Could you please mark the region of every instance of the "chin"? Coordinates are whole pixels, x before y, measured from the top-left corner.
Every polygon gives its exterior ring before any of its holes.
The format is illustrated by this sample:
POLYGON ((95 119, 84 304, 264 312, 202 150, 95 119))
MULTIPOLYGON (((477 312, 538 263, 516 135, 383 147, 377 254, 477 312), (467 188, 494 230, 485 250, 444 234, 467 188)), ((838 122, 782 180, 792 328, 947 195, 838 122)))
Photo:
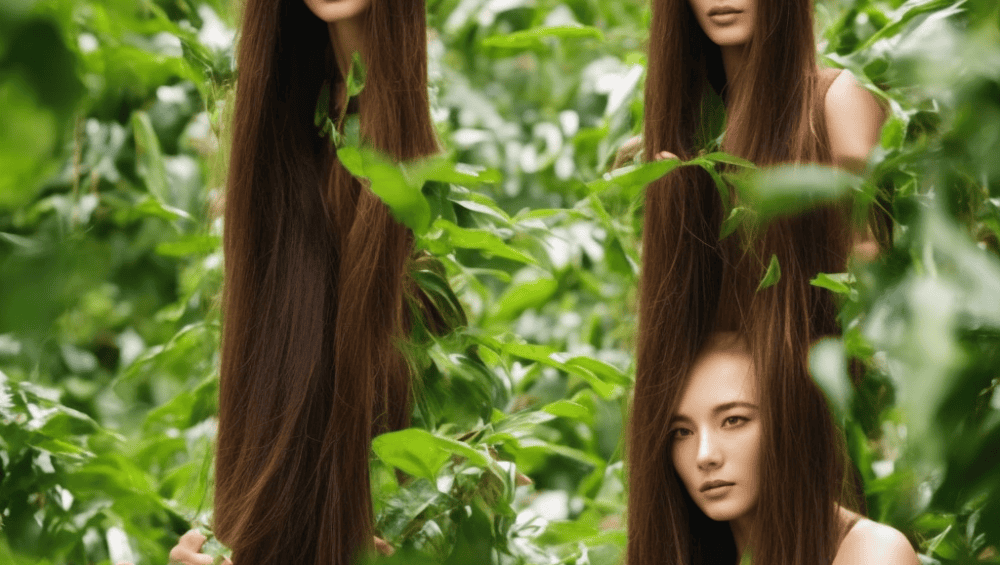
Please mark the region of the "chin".
POLYGON ((704 514, 709 518, 715 521, 722 522, 727 522, 741 517, 750 512, 751 507, 741 501, 720 501, 716 502, 708 501, 704 501, 699 506, 704 514))
POLYGON ((708 36, 712 42, 721 47, 727 47, 745 45, 749 43, 752 35, 749 29, 744 30, 740 29, 728 29, 724 30, 717 30, 708 36))

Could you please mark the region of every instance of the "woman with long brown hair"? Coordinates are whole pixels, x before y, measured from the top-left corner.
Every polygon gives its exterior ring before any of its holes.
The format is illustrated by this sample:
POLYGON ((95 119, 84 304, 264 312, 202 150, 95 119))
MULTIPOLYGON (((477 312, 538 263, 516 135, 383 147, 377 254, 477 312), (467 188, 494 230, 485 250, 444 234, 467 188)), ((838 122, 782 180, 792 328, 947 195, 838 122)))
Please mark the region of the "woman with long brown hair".
MULTIPOLYGON (((388 208, 341 165, 330 141, 322 138, 313 120, 324 83, 330 85, 331 116, 357 111, 362 142, 399 161, 427 156, 438 149, 430 114, 426 78, 425 0, 245 0, 239 51, 233 141, 225 206, 225 271, 215 491, 214 531, 239 565, 296 564, 347 565, 372 546, 374 521, 369 480, 369 453, 373 435, 408 426, 411 400, 411 370, 400 347, 420 310, 419 299, 407 305, 417 289, 407 273, 413 247, 412 234, 393 218, 388 208), (364 89, 348 108, 345 81, 354 51, 359 53, 367 71, 364 89)), ((203 539, 186 535, 171 557, 196 564, 208 557, 195 553, 203 539)))
MULTIPOLYGON (((628 436, 629 512, 628 565, 701 562, 692 546, 714 537, 694 534, 677 496, 677 481, 670 459, 670 422, 682 386, 712 333, 731 330, 741 336, 757 373, 763 376, 759 392, 763 410, 771 419, 763 438, 753 562, 760 564, 829 564, 833 560, 842 528, 837 504, 852 508, 853 488, 845 487, 846 465, 840 438, 822 394, 809 377, 807 362, 809 347, 817 338, 837 333, 836 306, 828 291, 809 285, 818 272, 843 272, 858 230, 851 227, 842 205, 827 206, 777 220, 719 241, 725 206, 711 177, 702 170, 686 166, 649 185, 646 190, 636 378, 628 436), (782 275, 775 285, 757 290, 771 257, 777 258, 782 275)), ((653 0, 645 96, 644 152, 646 160, 676 156, 685 159, 695 157, 705 136, 702 120, 714 91, 723 98, 727 117, 722 149, 760 165, 813 162, 858 169, 878 138, 882 108, 849 74, 817 67, 811 0, 653 0)))
MULTIPOLYGON (((768 401, 775 390, 774 377, 758 372, 743 339, 734 333, 713 333, 695 359, 689 374, 666 385, 670 404, 666 407, 668 468, 664 478, 663 503, 670 519, 661 523, 657 541, 664 550, 656 563, 735 564, 748 555, 753 563, 832 563, 836 565, 861 565, 875 562, 886 565, 916 565, 920 561, 904 536, 893 528, 865 519, 839 504, 829 488, 811 492, 813 499, 829 506, 834 519, 834 536, 812 525, 811 500, 800 500, 802 483, 815 489, 815 475, 835 489, 842 482, 835 464, 811 461, 804 456, 794 459, 798 474, 784 476, 777 441, 783 433, 782 428, 799 426, 815 417, 815 410, 826 410, 813 391, 798 388, 783 392, 793 400, 780 406, 768 401), (775 505, 764 498, 769 495, 787 498, 784 504, 799 513, 797 523, 781 523, 766 516, 775 505), (824 554, 812 553, 818 547, 824 554)), ((802 442, 829 442, 829 437, 810 435, 824 430, 808 425, 798 438, 802 442)))

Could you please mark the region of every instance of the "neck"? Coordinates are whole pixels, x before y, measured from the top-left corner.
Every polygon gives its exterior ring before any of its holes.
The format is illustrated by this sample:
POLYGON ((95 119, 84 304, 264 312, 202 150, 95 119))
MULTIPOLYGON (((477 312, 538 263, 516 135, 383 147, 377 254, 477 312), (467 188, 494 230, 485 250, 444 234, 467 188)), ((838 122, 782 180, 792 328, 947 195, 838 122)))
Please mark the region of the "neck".
MULTIPOLYGON (((338 67, 342 77, 346 79, 352 63, 352 56, 354 52, 358 52, 364 56, 364 17, 363 13, 353 17, 334 21, 328 23, 330 39, 333 46, 338 67)), ((343 98, 345 86, 342 80, 338 88, 337 97, 338 101, 343 98)))
POLYGON ((750 535, 753 524, 753 516, 748 514, 730 521, 729 523, 737 549, 738 554, 741 560, 745 553, 748 547, 750 535))
POLYGON ((748 49, 747 44, 720 46, 722 59, 730 96, 742 87, 740 75, 746 61, 748 49))

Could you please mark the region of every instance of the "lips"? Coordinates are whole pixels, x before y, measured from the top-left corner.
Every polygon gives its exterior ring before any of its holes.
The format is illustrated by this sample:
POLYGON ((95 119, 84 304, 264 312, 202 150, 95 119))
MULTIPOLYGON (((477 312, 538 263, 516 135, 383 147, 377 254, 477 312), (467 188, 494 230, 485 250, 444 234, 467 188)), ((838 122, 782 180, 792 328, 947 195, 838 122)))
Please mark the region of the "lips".
POLYGON ((731 6, 722 5, 724 6, 718 6, 711 8, 708 12, 708 16, 714 16, 732 14, 741 13, 744 11, 731 6))
POLYGON ((728 481, 716 480, 714 481, 710 481, 703 483, 699 489, 699 492, 705 492, 719 487, 728 486, 736 484, 728 481))

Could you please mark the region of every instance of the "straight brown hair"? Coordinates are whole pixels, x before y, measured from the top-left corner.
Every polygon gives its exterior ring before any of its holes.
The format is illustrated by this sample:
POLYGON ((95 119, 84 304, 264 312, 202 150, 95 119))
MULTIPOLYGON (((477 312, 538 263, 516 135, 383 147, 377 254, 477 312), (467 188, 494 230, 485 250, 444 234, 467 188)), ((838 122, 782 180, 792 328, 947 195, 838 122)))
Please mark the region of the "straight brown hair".
MULTIPOLYGON (((707 172, 686 166, 651 184, 646 189, 636 382, 628 431, 629 495, 627 564, 634 565, 736 563, 739 559, 727 524, 710 521, 692 502, 672 467, 668 426, 697 355, 713 331, 736 331, 745 339, 760 378, 761 414, 764 421, 756 531, 752 533, 752 559, 757 564, 805 565, 831 563, 839 541, 836 505, 854 506, 845 487, 846 464, 842 442, 823 395, 809 376, 807 358, 812 341, 837 332, 836 307, 828 293, 808 283, 819 272, 839 272, 845 267, 850 236, 842 213, 833 206, 778 220, 756 231, 752 242, 736 237, 718 240, 725 206, 707 172), (776 285, 756 292, 770 256, 777 256, 783 275, 776 285)), ((758 0, 755 26, 738 92, 729 91, 719 49, 702 31, 687 0, 653 0, 645 96, 645 158, 651 161, 659 151, 668 150, 685 159, 696 156, 703 112, 713 89, 725 99, 728 117, 723 149, 761 165, 798 162, 831 162, 816 95, 818 80, 810 0, 758 0)))
MULTIPOLYGON (((404 295, 414 286, 407 274, 413 235, 392 217, 387 207, 339 164, 330 142, 320 137, 312 119, 323 82, 332 82, 332 93, 344 82, 335 62, 326 24, 313 15, 302 0, 245 0, 239 54, 233 142, 225 208, 225 274, 215 497, 215 532, 239 564, 349 564, 373 544, 373 513, 369 480, 369 450, 373 435, 409 425, 411 372, 400 347, 413 320, 404 295)), ((365 14, 367 83, 358 100, 362 141, 399 161, 417 158, 438 150, 427 96, 425 6, 423 0, 373 0, 365 14)))

